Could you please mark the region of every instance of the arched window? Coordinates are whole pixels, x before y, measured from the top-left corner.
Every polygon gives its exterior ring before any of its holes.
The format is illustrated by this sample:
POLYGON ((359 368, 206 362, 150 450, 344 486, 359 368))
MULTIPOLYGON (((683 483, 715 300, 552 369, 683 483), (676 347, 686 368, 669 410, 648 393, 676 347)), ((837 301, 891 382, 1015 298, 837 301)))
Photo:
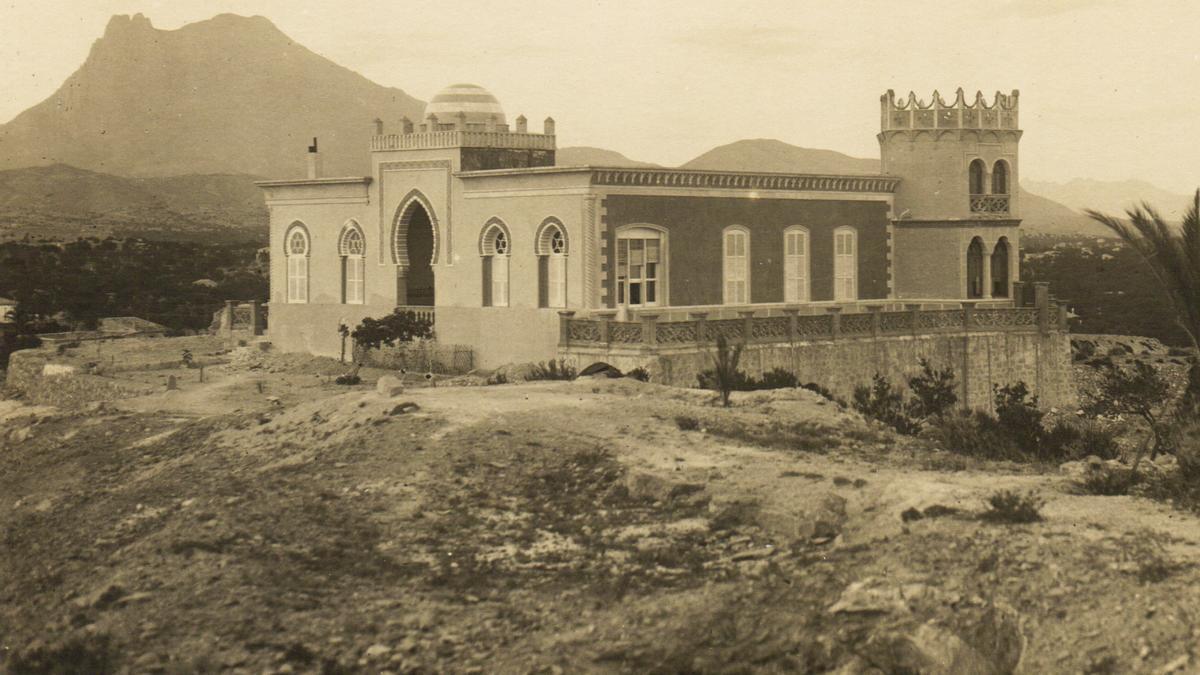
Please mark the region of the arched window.
POLYGON ((857 282, 857 239, 856 230, 850 227, 840 227, 834 230, 834 301, 851 301, 856 300, 858 295, 857 282))
POLYGON ((970 195, 981 195, 985 194, 985 186, 984 182, 985 178, 986 167, 984 163, 981 159, 974 159, 969 166, 969 191, 970 195))
POLYGON ((485 226, 481 240, 483 291, 483 306, 505 307, 509 305, 509 262, 511 251, 510 236, 507 229, 501 221, 495 219, 485 226))
POLYGON ((746 304, 750 302, 749 269, 749 230, 740 226, 732 226, 725 229, 723 233, 723 277, 724 285, 723 304, 746 304))
POLYGON ((363 235, 355 222, 345 227, 339 240, 339 254, 341 258, 342 276, 342 302, 349 304, 361 304, 365 302, 365 245, 363 235))
POLYGON ((538 256, 539 291, 539 307, 566 308, 567 294, 567 243, 565 231, 560 222, 555 219, 548 219, 540 228, 536 241, 536 252, 538 256))
POLYGON ((662 285, 666 279, 666 236, 663 231, 650 227, 636 226, 619 230, 617 234, 617 304, 628 306, 654 306, 665 301, 666 289, 662 285))
POLYGON ((285 252, 287 263, 287 303, 308 303, 308 259, 310 248, 308 233, 302 225, 295 224, 288 232, 285 238, 285 252))
POLYGON ((1008 167, 1006 162, 1002 160, 997 160, 993 166, 992 179, 992 194, 1001 195, 1005 195, 1009 194, 1009 184, 1008 167))
POLYGON ((967 252, 967 298, 972 299, 982 298, 984 289, 983 277, 984 253, 984 246, 982 240, 978 237, 974 237, 970 243, 967 252))
POLYGON ((994 248, 990 263, 991 264, 992 298, 1007 298, 1010 294, 1010 281, 1009 276, 1010 264, 1009 259, 1010 249, 1007 237, 1001 237, 994 248))
POLYGON ((809 233, 806 228, 799 226, 793 226, 784 231, 784 273, 785 277, 784 290, 784 300, 789 303, 808 302, 810 298, 809 265, 809 233))

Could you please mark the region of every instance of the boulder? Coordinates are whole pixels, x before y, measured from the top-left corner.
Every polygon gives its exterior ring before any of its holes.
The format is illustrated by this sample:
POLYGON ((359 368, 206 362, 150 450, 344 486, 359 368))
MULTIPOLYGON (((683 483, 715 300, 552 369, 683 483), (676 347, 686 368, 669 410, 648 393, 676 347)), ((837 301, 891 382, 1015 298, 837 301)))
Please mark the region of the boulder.
POLYGON ((376 381, 376 391, 381 395, 390 398, 403 394, 405 390, 403 383, 398 377, 391 375, 383 375, 376 381))
POLYGON ((800 539, 831 539, 840 535, 847 520, 846 499, 836 494, 830 493, 821 498, 812 506, 799 515, 795 536, 800 539))
POLYGON ((872 665, 888 673, 910 672, 925 675, 995 675, 999 673, 986 658, 951 631, 927 622, 909 634, 890 632, 874 636, 867 642, 861 655, 872 665))

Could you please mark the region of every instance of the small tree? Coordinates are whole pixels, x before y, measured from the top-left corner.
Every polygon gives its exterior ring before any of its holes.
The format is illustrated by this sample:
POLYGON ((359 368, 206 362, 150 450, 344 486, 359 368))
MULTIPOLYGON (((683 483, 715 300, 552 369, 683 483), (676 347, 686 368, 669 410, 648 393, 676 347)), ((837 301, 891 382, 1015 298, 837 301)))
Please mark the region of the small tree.
POLYGON ((719 335, 716 341, 716 350, 713 355, 714 367, 714 383, 724 407, 728 407, 730 394, 744 378, 738 366, 743 349, 743 345, 739 344, 731 346, 724 335, 719 335))
POLYGON ((887 378, 877 372, 873 378, 871 386, 861 385, 854 390, 852 398, 852 406, 865 417, 876 420, 894 428, 898 432, 904 434, 916 434, 920 427, 906 414, 902 391, 894 387, 887 378))
POLYGON ((350 334, 354 341, 356 347, 363 349, 377 349, 384 345, 393 346, 398 342, 410 342, 416 339, 427 339, 433 337, 433 322, 410 310, 403 310, 398 308, 389 315, 379 319, 365 317, 350 334))
POLYGON ((954 372, 952 368, 948 367, 942 370, 935 370, 927 359, 921 358, 919 362, 923 371, 920 374, 908 380, 909 388, 914 397, 908 403, 908 414, 918 424, 923 424, 933 418, 941 417, 954 408, 958 401, 954 372))
POLYGON ((1167 432, 1163 414, 1169 394, 1169 386, 1152 366, 1141 361, 1135 361, 1131 368, 1125 369, 1115 366, 1109 367, 1102 382, 1097 400, 1089 406, 1089 413, 1109 415, 1116 414, 1131 415, 1142 419, 1150 429, 1150 434, 1140 448, 1132 465, 1132 471, 1136 470, 1149 445, 1151 461, 1163 450, 1167 432))
POLYGON ((1042 423, 1045 413, 1039 409, 1037 395, 1031 396, 1027 386, 1022 380, 1003 387, 993 384, 994 403, 998 422, 1003 429, 1024 452, 1035 455, 1040 451, 1045 430, 1042 423))

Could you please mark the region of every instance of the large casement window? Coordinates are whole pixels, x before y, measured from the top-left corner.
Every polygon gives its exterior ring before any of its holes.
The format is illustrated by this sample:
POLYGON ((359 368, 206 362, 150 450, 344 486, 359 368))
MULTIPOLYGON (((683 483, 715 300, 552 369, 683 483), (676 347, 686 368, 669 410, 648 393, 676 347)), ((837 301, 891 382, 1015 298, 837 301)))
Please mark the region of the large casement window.
POLYGON ((749 232, 746 228, 739 226, 732 226, 725 229, 723 235, 723 277, 724 283, 723 304, 745 304, 750 302, 749 293, 749 232))
POLYGON ((505 307, 509 306, 509 264, 511 249, 511 240, 507 229, 500 221, 494 221, 486 225, 481 240, 483 299, 483 306, 505 307))
POLYGON ((287 265, 287 303, 308 303, 308 258, 310 247, 309 237, 304 227, 295 224, 288 232, 285 238, 285 250, 287 265))
POLYGON ((806 228, 799 226, 793 226, 784 231, 784 237, 784 301, 790 303, 808 302, 810 298, 809 249, 809 233, 806 228))
POLYGON ((341 259, 342 275, 342 302, 349 304, 361 304, 365 302, 365 245, 363 235, 357 224, 350 224, 344 229, 339 242, 339 254, 341 259))
POLYGON ((664 289, 661 282, 665 279, 665 240, 662 232, 648 227, 634 227, 617 232, 617 304, 629 306, 654 306, 664 302, 664 289))
POLYGON ((536 241, 539 280, 538 289, 538 307, 561 308, 566 307, 567 293, 567 242, 564 227, 555 219, 548 219, 540 228, 536 241))
POLYGON ((856 231, 849 227, 839 227, 834 232, 834 301, 852 301, 857 299, 858 292, 857 285, 857 240, 856 231))

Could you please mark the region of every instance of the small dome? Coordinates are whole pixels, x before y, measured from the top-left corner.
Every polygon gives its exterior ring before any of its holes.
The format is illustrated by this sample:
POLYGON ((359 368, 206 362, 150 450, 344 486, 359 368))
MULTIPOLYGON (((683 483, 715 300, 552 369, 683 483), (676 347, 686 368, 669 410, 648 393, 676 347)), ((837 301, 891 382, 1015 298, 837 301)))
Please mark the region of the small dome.
POLYGON ((487 124, 491 116, 495 115, 495 122, 500 125, 506 124, 505 114, 498 100, 484 88, 473 84, 454 84, 440 91, 427 105, 424 112, 426 119, 430 113, 436 115, 439 124, 454 124, 460 111, 466 113, 466 124, 487 124))

